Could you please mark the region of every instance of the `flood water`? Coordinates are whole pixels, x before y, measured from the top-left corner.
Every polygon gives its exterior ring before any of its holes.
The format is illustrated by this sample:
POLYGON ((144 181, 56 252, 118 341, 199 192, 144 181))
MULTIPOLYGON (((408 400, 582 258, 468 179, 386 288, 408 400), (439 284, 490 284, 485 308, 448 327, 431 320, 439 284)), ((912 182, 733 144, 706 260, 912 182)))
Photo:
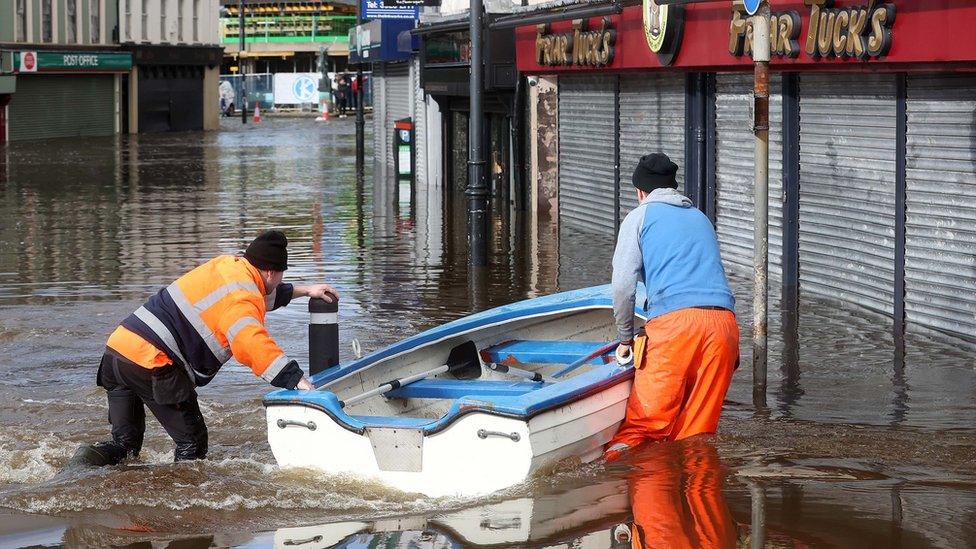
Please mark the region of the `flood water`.
MULTIPOLYGON (((207 547, 548 546, 605 547, 634 547, 976 546, 976 351, 936 334, 910 333, 902 347, 891 339, 891 319, 804 295, 797 322, 785 322, 771 299, 768 406, 753 406, 751 389, 751 284, 740 275, 732 275, 743 338, 742 363, 731 388, 718 435, 681 443, 650 445, 616 462, 562 467, 502 493, 479 499, 427 499, 356 478, 278 470, 267 443, 262 397, 271 387, 232 362, 199 395, 210 430, 210 456, 203 462, 172 464, 172 442, 152 418, 139 463, 93 471, 60 471, 79 444, 108 438, 104 390, 95 386, 95 371, 108 333, 152 292, 213 255, 239 252, 262 228, 282 228, 290 236, 288 281, 333 283, 341 293, 341 354, 350 359, 355 338, 367 353, 410 334, 485 308, 539 295, 608 282, 612 241, 498 212, 492 218, 491 268, 468 280, 463 200, 445 201, 441 189, 399 190, 380 173, 356 183, 352 119, 317 125, 309 119, 268 119, 258 126, 225 121, 222 132, 25 143, 0 148, 0 547, 55 546, 207 547)), ((307 357, 305 302, 269 314, 269 330, 291 356, 307 357)))

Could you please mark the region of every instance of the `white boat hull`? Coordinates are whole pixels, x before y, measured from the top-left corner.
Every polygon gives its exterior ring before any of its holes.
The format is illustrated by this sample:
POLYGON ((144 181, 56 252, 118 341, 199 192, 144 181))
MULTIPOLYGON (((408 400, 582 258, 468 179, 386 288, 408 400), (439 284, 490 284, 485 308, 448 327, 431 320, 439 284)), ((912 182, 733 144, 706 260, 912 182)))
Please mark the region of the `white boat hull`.
POLYGON ((368 429, 362 435, 340 426, 321 410, 301 405, 278 405, 267 408, 269 442, 279 466, 313 468, 336 474, 351 474, 378 481, 402 491, 420 493, 429 497, 485 495, 523 482, 535 472, 570 457, 587 462, 600 456, 604 446, 622 422, 632 382, 627 380, 596 394, 544 412, 526 421, 480 412, 467 413, 437 433, 418 436, 407 431, 421 432, 413 429, 388 429, 402 433, 383 433, 368 429), (293 426, 279 427, 278 421, 315 423, 315 431, 293 426), (479 430, 518 436, 516 437, 495 435, 479 438, 479 430), (378 444, 374 449, 373 438, 389 442, 391 436, 400 444, 378 444), (420 443, 420 450, 408 446, 420 443))

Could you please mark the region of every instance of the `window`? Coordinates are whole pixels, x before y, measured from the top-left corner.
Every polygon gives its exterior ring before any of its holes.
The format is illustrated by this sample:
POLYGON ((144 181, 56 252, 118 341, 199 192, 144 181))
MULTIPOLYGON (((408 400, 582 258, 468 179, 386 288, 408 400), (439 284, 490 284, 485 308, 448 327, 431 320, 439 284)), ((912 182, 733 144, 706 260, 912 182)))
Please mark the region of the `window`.
POLYGON ((124 24, 125 26, 125 41, 133 41, 132 26, 132 20, 131 13, 132 9, 131 5, 134 0, 125 0, 124 24))
POLYGON ((199 30, 199 18, 200 4, 199 0, 193 0, 192 25, 193 25, 192 32, 192 38, 195 43, 200 41, 199 30))
POLYGON ((41 42, 53 42, 53 25, 52 0, 41 0, 41 42))
POLYGON ((77 14, 78 0, 66 0, 65 8, 66 14, 66 32, 65 34, 67 43, 77 43, 77 29, 78 21, 77 14))
POLYGON ((141 37, 142 41, 148 41, 148 31, 149 25, 148 14, 149 10, 148 5, 148 0, 142 0, 141 7, 141 37))
POLYGON ((101 43, 101 20, 100 15, 101 9, 101 0, 89 0, 89 10, 90 18, 89 22, 90 28, 90 43, 101 43))
POLYGON ((27 42, 27 17, 26 6, 27 0, 16 0, 16 6, 15 39, 16 42, 27 42))

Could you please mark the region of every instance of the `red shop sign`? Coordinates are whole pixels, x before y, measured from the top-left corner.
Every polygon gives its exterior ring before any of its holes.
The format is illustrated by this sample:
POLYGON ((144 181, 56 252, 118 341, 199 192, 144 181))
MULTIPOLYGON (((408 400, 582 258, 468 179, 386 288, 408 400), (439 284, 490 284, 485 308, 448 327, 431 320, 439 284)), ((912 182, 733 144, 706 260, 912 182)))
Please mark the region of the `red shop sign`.
MULTIPOLYGON (((774 4, 770 19, 771 65, 809 70, 822 67, 831 70, 872 66, 892 69, 922 69, 938 65, 960 70, 976 70, 976 3, 966 0, 913 0, 859 4, 855 1, 807 0, 774 4)), ((642 6, 629 6, 619 15, 520 27, 516 31, 517 64, 520 71, 528 73, 659 68, 667 66, 697 70, 726 70, 751 66, 752 34, 751 22, 741 5, 734 9, 728 1, 674 6, 659 6, 652 0, 645 0, 642 6)))

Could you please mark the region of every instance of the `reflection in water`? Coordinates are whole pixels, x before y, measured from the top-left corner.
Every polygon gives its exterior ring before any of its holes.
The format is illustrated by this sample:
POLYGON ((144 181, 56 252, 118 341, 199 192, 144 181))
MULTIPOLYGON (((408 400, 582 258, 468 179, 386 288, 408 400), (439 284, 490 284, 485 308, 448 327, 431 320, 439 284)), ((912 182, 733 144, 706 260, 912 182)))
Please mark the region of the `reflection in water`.
POLYGON ((717 451, 713 444, 700 438, 693 438, 673 444, 650 444, 642 451, 630 477, 629 488, 634 520, 631 532, 633 547, 642 549, 656 547, 693 548, 722 548, 735 547, 737 535, 734 521, 722 491, 724 479, 717 451))
MULTIPOLYGON (((680 542, 721 544, 732 531, 742 547, 764 533, 767 544, 862 546, 961 545, 976 537, 976 440, 972 423, 976 385, 973 350, 929 335, 911 334, 900 344, 892 341, 889 319, 803 296, 798 315, 770 315, 770 410, 753 415, 749 368, 736 372, 714 446, 651 445, 624 464, 568 467, 500 495, 476 501, 424 500, 362 480, 276 469, 269 449, 261 399, 268 389, 243 367, 230 363, 200 397, 211 431, 211 460, 173 465, 170 442, 161 429, 150 433, 142 464, 65 476, 58 473, 78 443, 104 435, 104 394, 93 385, 94 368, 110 330, 152 292, 213 255, 238 252, 261 228, 282 227, 290 237, 290 281, 329 280, 344 294, 340 315, 341 359, 351 358, 354 338, 369 352, 424 329, 476 311, 525 298, 609 281, 613 239, 528 220, 497 199, 491 223, 490 268, 468 276, 465 198, 449 188, 417 186, 406 192, 391 180, 355 177, 353 121, 322 124, 299 120, 269 120, 259 126, 230 124, 221 133, 160 135, 49 142, 43 147, 9 144, 0 150, 0 426, 0 527, 0 547, 79 541, 78 545, 268 546, 285 530, 311 528, 292 540, 315 539, 317 524, 359 524, 340 539, 407 541, 404 531, 467 545, 505 539, 505 544, 609 546, 619 527, 680 542), (765 528, 754 527, 752 485, 761 488, 765 528), (56 526, 31 526, 26 514, 57 516, 56 526), (662 532, 638 517, 648 514, 676 525, 662 532), (657 497, 672 507, 645 504, 657 497)), ((270 332, 302 363, 307 349, 307 315, 300 303, 269 315, 270 332)), ((751 281, 731 273, 742 334, 751 334, 751 281)), ((751 363, 746 343, 741 362, 751 363)))

